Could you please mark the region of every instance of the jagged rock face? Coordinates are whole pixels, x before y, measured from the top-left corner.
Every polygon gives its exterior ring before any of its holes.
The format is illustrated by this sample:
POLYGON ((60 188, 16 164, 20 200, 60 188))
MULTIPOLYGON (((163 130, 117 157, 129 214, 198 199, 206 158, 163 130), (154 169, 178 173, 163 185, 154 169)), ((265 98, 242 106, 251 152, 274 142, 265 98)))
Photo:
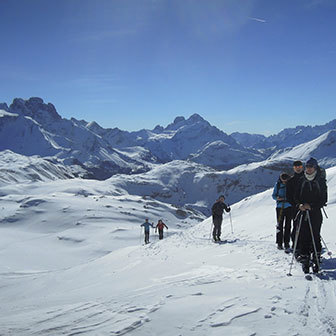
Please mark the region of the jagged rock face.
POLYGON ((10 111, 14 113, 18 113, 30 117, 36 121, 43 124, 43 123, 61 120, 61 116, 57 112, 53 104, 50 103, 46 104, 44 102, 41 98, 33 97, 31 99, 25 100, 17 98, 13 100, 13 102, 10 106, 10 111))

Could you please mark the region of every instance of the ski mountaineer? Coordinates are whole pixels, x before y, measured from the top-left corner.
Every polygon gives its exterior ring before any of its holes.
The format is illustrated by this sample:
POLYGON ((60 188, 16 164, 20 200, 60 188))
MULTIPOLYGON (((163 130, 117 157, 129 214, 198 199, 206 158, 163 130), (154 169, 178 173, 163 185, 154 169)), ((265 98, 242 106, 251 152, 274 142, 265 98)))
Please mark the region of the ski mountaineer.
POLYGON ((153 224, 149 223, 148 218, 147 220, 146 218, 145 223, 141 224, 140 227, 144 227, 145 239, 145 244, 148 244, 149 242, 150 227, 154 228, 153 224))
MULTIPOLYGON (((294 175, 290 178, 286 184, 286 199, 287 199, 290 204, 291 202, 292 209, 293 227, 291 237, 293 243, 293 247, 294 249, 294 245, 295 237, 299 222, 298 210, 295 203, 294 197, 294 193, 297 188, 300 179, 304 174, 303 165, 302 161, 298 160, 293 162, 293 167, 294 175)), ((300 240, 298 239, 296 246, 295 255, 295 257, 297 260, 300 254, 300 240)))
POLYGON ((213 232, 213 237, 214 241, 221 241, 220 237, 221 235, 221 228, 223 217, 223 211, 230 212, 231 209, 224 202, 225 198, 222 194, 218 199, 213 205, 212 207, 212 211, 213 227, 214 225, 213 232))
POLYGON ((310 264, 312 263, 313 273, 319 272, 319 263, 322 250, 320 232, 323 218, 322 215, 321 208, 326 205, 328 196, 327 190, 325 170, 319 167, 316 159, 311 158, 306 162, 304 176, 302 176, 295 191, 295 200, 297 208, 301 211, 302 217, 300 232, 300 248, 302 268, 305 273, 309 273, 310 264), (311 258, 312 251, 314 256, 311 258))
POLYGON ((155 228, 155 232, 159 231, 159 238, 160 240, 163 239, 163 234, 164 226, 168 231, 168 228, 166 224, 160 219, 157 224, 155 228))
POLYGON ((287 173, 281 173, 279 178, 275 185, 273 190, 272 197, 276 202, 276 216, 277 220, 276 231, 276 243, 278 249, 283 249, 283 243, 287 252, 290 247, 291 224, 292 214, 292 209, 291 204, 287 201, 286 196, 286 184, 290 177, 287 173))

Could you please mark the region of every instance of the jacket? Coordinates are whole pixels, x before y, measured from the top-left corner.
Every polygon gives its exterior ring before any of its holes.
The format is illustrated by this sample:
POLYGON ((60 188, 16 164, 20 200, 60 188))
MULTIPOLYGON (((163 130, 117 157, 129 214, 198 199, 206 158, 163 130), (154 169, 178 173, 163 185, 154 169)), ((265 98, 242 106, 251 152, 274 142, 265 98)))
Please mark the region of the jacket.
POLYGON ((150 231, 150 227, 154 228, 154 227, 151 223, 147 222, 144 223, 139 226, 144 227, 145 231, 145 232, 149 232, 150 231))
POLYGON ((327 192, 326 177, 321 175, 321 170, 318 169, 314 180, 310 181, 303 175, 299 181, 298 185, 295 191, 295 201, 297 208, 300 204, 304 204, 306 203, 310 205, 312 209, 319 209, 326 205, 328 197, 327 192))
POLYGON ((276 207, 279 208, 287 208, 291 207, 291 203, 287 201, 286 196, 286 185, 279 179, 276 183, 273 190, 272 197, 275 201, 276 199, 276 207), (279 197, 285 199, 282 201, 280 201, 276 198, 279 197))
POLYGON ((168 228, 165 223, 161 222, 163 223, 158 223, 155 228, 155 229, 162 230, 163 230, 165 226, 168 230, 168 228))
POLYGON ((218 217, 222 218, 223 214, 223 211, 230 212, 231 209, 226 204, 219 201, 217 201, 213 204, 212 209, 212 216, 214 217, 218 217))
POLYGON ((286 198, 290 204, 294 207, 295 205, 295 199, 294 201, 295 191, 296 189, 300 180, 304 174, 303 170, 301 173, 294 173, 293 177, 286 183, 286 198))

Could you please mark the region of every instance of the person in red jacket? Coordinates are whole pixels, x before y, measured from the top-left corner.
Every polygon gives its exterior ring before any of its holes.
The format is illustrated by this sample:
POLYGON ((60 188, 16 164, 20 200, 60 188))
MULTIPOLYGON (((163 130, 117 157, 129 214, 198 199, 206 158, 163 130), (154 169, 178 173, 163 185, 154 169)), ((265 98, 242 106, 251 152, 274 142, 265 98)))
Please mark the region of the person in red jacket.
POLYGON ((164 222, 160 219, 158 222, 158 223, 155 228, 155 231, 156 233, 158 229, 159 233, 159 238, 160 240, 163 239, 163 232, 164 226, 168 231, 168 228, 165 223, 162 223, 164 222))

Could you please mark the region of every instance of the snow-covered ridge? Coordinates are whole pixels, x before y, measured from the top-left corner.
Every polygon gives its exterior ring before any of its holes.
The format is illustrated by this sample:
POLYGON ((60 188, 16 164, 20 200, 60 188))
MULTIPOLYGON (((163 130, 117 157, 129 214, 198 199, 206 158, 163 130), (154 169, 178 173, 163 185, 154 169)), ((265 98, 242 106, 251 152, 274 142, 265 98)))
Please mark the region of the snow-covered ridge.
POLYGON ((0 185, 20 183, 29 183, 37 181, 47 181, 59 179, 70 179, 81 173, 85 175, 85 171, 78 167, 74 171, 74 167, 65 166, 59 161, 53 158, 43 158, 36 156, 24 156, 7 150, 0 153, 0 185))
POLYGON ((256 134, 239 133, 239 132, 232 133, 231 136, 244 146, 259 149, 273 148, 275 150, 283 149, 289 147, 294 147, 300 144, 308 142, 314 139, 331 130, 336 129, 336 119, 335 119, 323 125, 309 126, 298 126, 294 128, 288 128, 283 130, 277 134, 266 137, 262 135, 256 134))
MULTIPOLYGON (((75 165, 86 171, 85 177, 104 179, 118 173, 132 174, 149 171, 156 164, 160 164, 178 160, 187 160, 199 163, 220 170, 233 168, 243 164, 262 161, 279 149, 303 143, 335 128, 336 121, 332 121, 326 125, 311 127, 299 126, 295 129, 287 129, 274 136, 268 137, 235 133, 230 136, 209 123, 196 113, 187 118, 177 117, 174 122, 165 127, 157 125, 153 130, 141 130, 134 132, 123 131, 117 128, 105 129, 93 121, 89 122, 74 119, 68 120, 61 117, 52 103, 45 104, 41 98, 34 97, 27 100, 16 98, 8 108, 6 103, 0 104, 1 109, 0 120, 0 150, 9 150, 24 155, 38 155, 42 157, 49 157, 54 156, 62 160, 65 165, 75 165), (136 156, 135 151, 140 151, 136 156)), ((331 162, 335 155, 328 152, 326 159, 321 157, 322 162, 331 162)))

